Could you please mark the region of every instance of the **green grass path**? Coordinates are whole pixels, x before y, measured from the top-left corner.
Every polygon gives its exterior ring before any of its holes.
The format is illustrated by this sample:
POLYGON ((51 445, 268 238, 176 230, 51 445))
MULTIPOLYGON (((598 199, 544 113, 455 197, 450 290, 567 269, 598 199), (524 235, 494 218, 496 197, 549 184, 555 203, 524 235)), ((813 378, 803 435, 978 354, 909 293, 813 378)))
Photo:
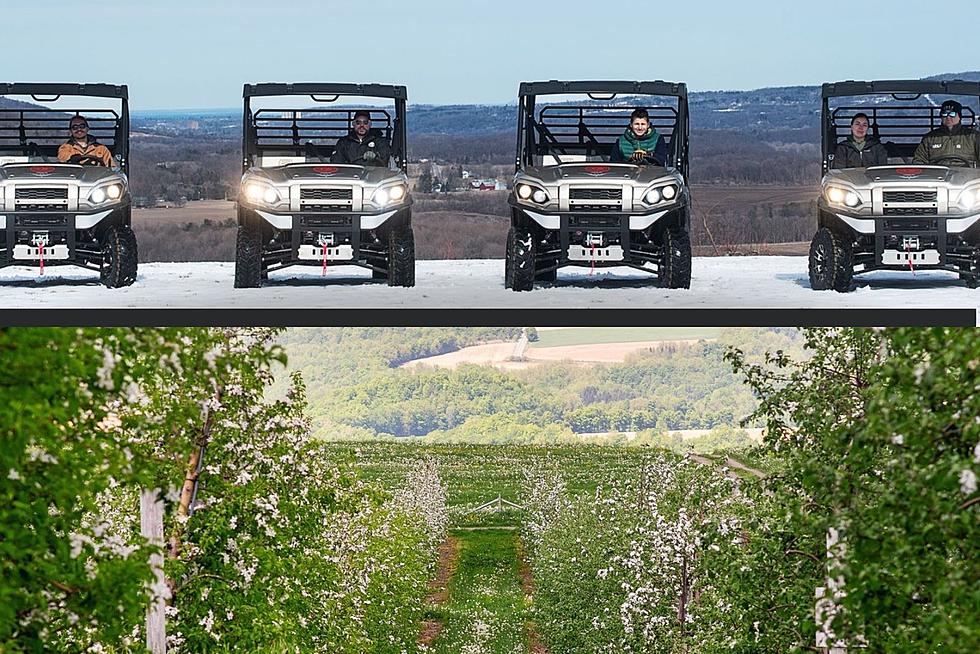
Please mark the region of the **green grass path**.
POLYGON ((458 566, 449 586, 449 599, 438 611, 445 626, 433 645, 432 651, 436 654, 527 654, 528 648, 526 628, 527 608, 520 581, 517 547, 517 531, 502 529, 483 529, 479 530, 453 530, 452 535, 462 540, 458 566))

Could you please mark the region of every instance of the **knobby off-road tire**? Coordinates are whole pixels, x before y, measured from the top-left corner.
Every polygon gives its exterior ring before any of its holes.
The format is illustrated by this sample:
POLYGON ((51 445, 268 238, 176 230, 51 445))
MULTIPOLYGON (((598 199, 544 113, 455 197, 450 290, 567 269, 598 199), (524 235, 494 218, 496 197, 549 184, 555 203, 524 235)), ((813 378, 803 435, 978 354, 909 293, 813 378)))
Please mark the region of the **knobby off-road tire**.
POLYGON ((512 227, 508 232, 505 271, 505 285, 515 291, 532 291, 535 278, 535 263, 534 240, 530 232, 523 230, 516 230, 512 227))
POLYGON ((388 273, 387 277, 389 286, 413 287, 415 283, 415 249, 414 234, 410 226, 403 226, 393 229, 389 236, 389 250, 388 273))
POLYGON ((660 275, 660 280, 662 288, 690 288, 692 260, 692 252, 689 234, 685 232, 669 230, 665 233, 663 265, 660 275))
POLYGON ((254 226, 247 223, 238 227, 236 243, 236 256, 234 288, 260 288, 263 279, 262 266, 262 246, 259 230, 254 226))
POLYGON ((137 243, 135 235, 130 227, 125 225, 108 229, 103 239, 103 260, 100 272, 100 281, 108 288, 119 288, 131 285, 135 282, 137 276, 138 258, 137 243))
POLYGON ((850 291, 853 275, 853 245, 850 239, 825 227, 819 229, 812 240, 809 253, 809 280, 813 290, 833 290, 843 293, 850 291))

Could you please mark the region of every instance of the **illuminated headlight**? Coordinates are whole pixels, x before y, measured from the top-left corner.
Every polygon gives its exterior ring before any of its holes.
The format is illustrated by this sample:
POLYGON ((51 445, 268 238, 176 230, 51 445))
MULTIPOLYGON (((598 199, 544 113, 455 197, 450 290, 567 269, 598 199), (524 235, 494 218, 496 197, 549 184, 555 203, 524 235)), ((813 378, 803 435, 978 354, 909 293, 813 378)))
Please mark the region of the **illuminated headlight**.
POLYGON ((538 204, 545 204, 549 199, 547 192, 540 188, 526 184, 518 184, 515 189, 517 195, 519 199, 525 201, 530 200, 538 204))
POLYGON ((269 185, 251 182, 246 184, 244 189, 246 198, 253 203, 263 203, 271 205, 280 201, 280 195, 275 189, 269 185))
POLYGON ((858 207, 861 203, 860 197, 856 192, 841 188, 832 186, 827 189, 826 194, 827 199, 831 204, 842 205, 852 208, 858 207))
POLYGON ((673 200, 677 195, 677 187, 673 185, 667 185, 647 191, 643 198, 644 202, 651 205, 673 200))
POLYGON ((401 185, 379 189, 372 195, 372 202, 378 206, 383 207, 401 200, 405 197, 406 193, 405 187, 401 185))
POLYGON ((958 204, 965 210, 972 210, 976 208, 980 208, 980 190, 969 189, 964 191, 960 194, 958 204))
POLYGON ((88 200, 91 204, 101 204, 109 200, 118 200, 122 195, 123 187, 119 184, 110 184, 112 185, 98 187, 94 189, 89 193, 88 200))

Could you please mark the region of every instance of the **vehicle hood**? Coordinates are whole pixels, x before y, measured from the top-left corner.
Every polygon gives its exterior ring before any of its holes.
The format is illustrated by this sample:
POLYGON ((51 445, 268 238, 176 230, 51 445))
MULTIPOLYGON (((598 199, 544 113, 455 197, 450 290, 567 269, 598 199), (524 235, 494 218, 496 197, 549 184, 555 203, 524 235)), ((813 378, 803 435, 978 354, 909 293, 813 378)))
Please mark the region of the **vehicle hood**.
POLYGON ((947 184, 957 187, 980 179, 980 169, 960 167, 928 166, 919 166, 905 165, 903 166, 886 166, 830 171, 826 177, 824 182, 837 181, 846 183, 858 188, 873 186, 879 184, 947 184))
POLYGON ((281 185, 296 181, 300 181, 324 183, 335 183, 356 182, 369 185, 377 184, 404 176, 400 170, 392 170, 380 167, 367 167, 352 165, 318 164, 291 164, 284 166, 256 169, 251 169, 247 175, 263 178, 274 184, 281 185))
POLYGON ((35 182, 41 183, 48 181, 59 183, 63 183, 75 181, 84 184, 93 184, 107 179, 122 177, 121 173, 102 166, 84 166, 69 164, 19 163, 0 166, 0 181, 35 182))
POLYGON ((547 184, 556 184, 564 182, 581 182, 585 181, 608 182, 618 182, 625 181, 642 185, 647 184, 662 178, 675 175, 673 170, 656 166, 637 166, 624 164, 586 163, 569 163, 555 166, 537 167, 528 167, 525 171, 526 176, 536 178, 547 184))

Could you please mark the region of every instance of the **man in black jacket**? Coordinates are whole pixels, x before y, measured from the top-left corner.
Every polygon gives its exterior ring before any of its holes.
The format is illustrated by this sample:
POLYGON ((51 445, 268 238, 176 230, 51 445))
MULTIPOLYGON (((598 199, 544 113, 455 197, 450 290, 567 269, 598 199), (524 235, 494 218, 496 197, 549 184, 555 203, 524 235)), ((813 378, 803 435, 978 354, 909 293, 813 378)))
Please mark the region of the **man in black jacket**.
POLYGON ((947 100, 941 105, 940 114, 942 126, 929 132, 922 140, 914 154, 914 164, 932 164, 974 167, 980 165, 980 135, 973 129, 962 124, 962 105, 954 100, 947 100))
POLYGON ((390 144, 380 131, 371 129, 371 122, 370 113, 365 110, 358 110, 354 115, 353 129, 347 135, 338 140, 331 158, 331 163, 381 167, 387 167, 391 152, 390 144))
POLYGON ((869 119, 865 113, 857 113, 851 120, 851 135, 837 144, 832 165, 834 169, 859 168, 881 165, 887 165, 888 154, 886 148, 875 137, 868 137, 869 119))

